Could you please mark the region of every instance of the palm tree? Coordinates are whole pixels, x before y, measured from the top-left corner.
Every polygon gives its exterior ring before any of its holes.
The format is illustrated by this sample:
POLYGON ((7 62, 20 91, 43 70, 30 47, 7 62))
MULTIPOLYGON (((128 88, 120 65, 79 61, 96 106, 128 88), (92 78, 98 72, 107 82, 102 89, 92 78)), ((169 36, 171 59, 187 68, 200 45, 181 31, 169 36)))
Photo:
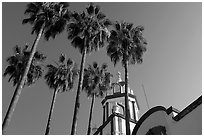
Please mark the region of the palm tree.
POLYGON ((82 89, 85 91, 86 91, 88 97, 91 97, 92 99, 90 110, 89 119, 87 134, 88 135, 90 135, 91 131, 91 125, 92 115, 93 107, 95 99, 95 97, 100 97, 102 98, 108 89, 109 90, 111 87, 110 79, 112 75, 111 73, 107 71, 107 64, 103 64, 101 68, 100 68, 96 62, 93 62, 93 66, 89 65, 89 67, 88 68, 84 70, 84 74, 83 85, 82 89))
POLYGON ((54 37, 59 33, 63 31, 67 21, 69 18, 69 13, 67 9, 69 5, 68 3, 61 2, 57 3, 53 2, 36 2, 32 3, 28 3, 27 8, 24 13, 29 15, 29 18, 24 19, 22 23, 25 24, 25 23, 29 23, 33 26, 32 30, 32 34, 36 33, 37 35, 35 40, 31 49, 31 53, 25 69, 23 75, 19 81, 17 86, 10 104, 10 106, 7 111, 6 116, 4 120, 2 129, 4 134, 7 127, 8 126, 14 111, 22 90, 24 84, 29 70, 39 41, 42 35, 44 34, 46 40, 49 40, 50 37, 56 38, 54 37))
POLYGON ((87 52, 88 53, 90 53, 95 50, 96 51, 104 46, 104 43, 107 37, 108 32, 107 27, 111 24, 110 20, 106 19, 106 15, 101 12, 99 6, 94 6, 91 2, 85 12, 83 12, 80 14, 76 12, 72 13, 71 23, 69 23, 67 27, 68 33, 68 39, 71 39, 71 42, 74 47, 79 49, 79 50, 82 55, 81 63, 80 66, 80 70, 79 79, 75 104, 73 119, 71 131, 71 135, 77 134, 76 133, 76 128, 78 113, 80 105, 80 95, 82 88, 83 76, 85 61, 87 52))
POLYGON ((78 70, 75 63, 70 59, 70 58, 66 60, 66 59, 65 55, 61 54, 60 58, 59 56, 59 62, 58 60, 57 66, 51 65, 47 65, 48 71, 44 77, 45 78, 47 83, 50 88, 54 90, 53 96, 50 109, 49 114, 48 120, 46 128, 45 135, 48 135, 50 130, 50 124, 54 107, 55 102, 57 93, 62 92, 64 92, 72 89, 74 84, 74 82, 78 74, 78 70))
POLYGON ((145 46, 147 43, 143 36, 142 32, 145 28, 142 26, 138 26, 134 28, 132 23, 122 22, 121 23, 117 22, 114 24, 114 28, 115 29, 111 30, 111 34, 109 38, 107 49, 107 55, 112 59, 110 60, 114 63, 114 67, 120 60, 125 70, 125 105, 126 111, 125 115, 126 119, 126 135, 130 135, 130 126, 129 122, 130 114, 128 102, 128 65, 131 64, 142 63, 143 59, 142 58, 143 54, 146 50, 145 46))
MULTIPOLYGON (((18 85, 23 75, 23 71, 24 72, 31 53, 32 52, 28 49, 28 45, 27 45, 22 49, 17 45, 13 48, 14 50, 14 55, 11 56, 7 58, 7 60, 8 64, 9 64, 5 70, 3 75, 4 77, 8 75, 10 76, 8 81, 11 82, 12 79, 13 85, 14 86, 18 85)), ((35 83, 38 79, 42 77, 42 71, 43 73, 42 65, 41 63, 45 60, 46 56, 45 56, 41 53, 37 51, 36 51, 27 76, 25 80, 24 85, 21 87, 28 86, 29 86, 35 83)), ((5 122, 9 122, 11 117, 5 117, 3 125, 3 129, 2 133, 5 134, 5 130, 8 123, 5 122), (5 119, 8 118, 7 121, 5 119)), ((6 116, 10 116, 8 111, 6 115, 6 116)), ((11 103, 9 107, 10 108, 12 108, 11 103)), ((13 96, 12 101, 15 101, 13 96)), ((17 95, 18 97, 20 96, 18 95, 17 95)), ((13 102, 16 103, 18 102, 13 102)))

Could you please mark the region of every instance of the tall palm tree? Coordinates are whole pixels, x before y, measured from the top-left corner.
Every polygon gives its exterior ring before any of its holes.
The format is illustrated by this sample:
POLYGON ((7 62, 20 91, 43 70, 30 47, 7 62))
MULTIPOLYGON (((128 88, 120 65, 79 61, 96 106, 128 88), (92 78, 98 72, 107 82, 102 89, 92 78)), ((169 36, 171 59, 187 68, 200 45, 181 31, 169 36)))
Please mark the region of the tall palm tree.
POLYGON ((12 99, 9 107, 7 111, 6 116, 4 120, 2 129, 4 134, 7 127, 8 126, 14 111, 22 90, 24 84, 30 67, 32 61, 39 41, 42 35, 44 34, 45 39, 47 40, 51 37, 55 38, 55 36, 59 33, 63 31, 67 21, 69 18, 69 13, 67 9, 69 5, 68 3, 60 2, 59 3, 53 2, 36 2, 32 3, 28 3, 27 8, 24 13, 29 15, 29 18, 24 19, 22 23, 25 24, 25 23, 29 23, 33 26, 32 30, 32 34, 36 33, 37 35, 35 40, 31 49, 31 53, 25 69, 23 75, 19 81, 20 81, 17 86, 12 99))
MULTIPOLYGON (((23 71, 24 72, 31 53, 32 52, 28 49, 28 45, 27 45, 22 49, 17 45, 13 48, 14 50, 14 55, 11 56, 7 58, 7 60, 8 64, 9 64, 5 70, 3 75, 4 77, 8 75, 10 76, 8 81, 11 82, 12 79, 13 85, 14 86, 18 85, 23 75, 23 71)), ((46 58, 46 56, 41 53, 37 51, 36 51, 34 55, 34 57, 29 70, 23 86, 21 87, 28 86, 29 86, 35 83, 38 79, 42 77, 42 73, 43 71, 41 62, 42 63, 46 58)), ((2 133, 5 134, 5 130, 7 122, 11 120, 10 119, 11 117, 6 117, 9 118, 8 121, 4 121, 3 125, 3 129, 2 133)), ((11 101, 15 101, 13 97, 11 101)), ((11 103, 9 107, 10 109, 11 107, 11 103)), ((7 116, 8 116, 8 111, 6 115, 7 116)), ((13 102, 15 103, 17 102, 13 102)))
POLYGON ((86 12, 79 13, 75 12, 72 14, 71 23, 69 23, 67 27, 68 33, 68 39, 71 39, 71 42, 74 47, 79 49, 79 50, 82 55, 82 57, 80 67, 79 81, 78 85, 76 98, 72 125, 71 132, 72 135, 76 134, 76 128, 78 113, 80 105, 80 95, 82 88, 83 76, 85 61, 87 52, 88 53, 90 53, 95 50, 96 51, 104 46, 104 43, 107 37, 108 33, 107 27, 111 24, 110 20, 106 19, 106 15, 101 12, 99 6, 94 6, 91 2, 87 8, 86 7, 86 12))
POLYGON ((100 97, 102 98, 108 89, 109 90, 111 87, 111 83, 110 79, 112 75, 111 73, 107 71, 107 64, 104 63, 101 67, 101 69, 98 65, 97 62, 93 62, 93 63, 92 67, 90 64, 88 68, 84 70, 84 74, 83 85, 82 89, 87 92, 87 96, 92 98, 90 110, 89 119, 87 134, 88 135, 90 135, 91 131, 91 129, 92 113, 94 105, 95 97, 100 97))
POLYGON ((128 102, 128 65, 131 64, 142 63, 143 59, 142 58, 143 54, 146 50, 146 46, 147 42, 143 36, 142 32, 145 28, 142 26, 138 26, 134 28, 132 23, 122 22, 121 23, 117 22, 114 24, 114 28, 115 29, 111 30, 111 34, 109 38, 107 49, 107 54, 111 59, 115 66, 120 60, 125 70, 125 94, 126 92, 125 99, 125 107, 126 111, 125 115, 126 119, 126 134, 130 136, 130 126, 129 122, 130 116, 130 112, 128 102))
POLYGON ((47 65, 48 70, 45 76, 44 77, 49 87, 54 90, 53 96, 49 113, 48 120, 46 128, 45 135, 48 135, 50 130, 50 124, 52 116, 53 110, 54 110, 54 106, 57 94, 57 93, 62 92, 64 92, 72 89, 74 84, 74 82, 78 74, 78 70, 75 63, 70 59, 66 59, 65 55, 61 54, 60 58, 59 56, 59 62, 58 60, 57 66, 51 65, 47 65))

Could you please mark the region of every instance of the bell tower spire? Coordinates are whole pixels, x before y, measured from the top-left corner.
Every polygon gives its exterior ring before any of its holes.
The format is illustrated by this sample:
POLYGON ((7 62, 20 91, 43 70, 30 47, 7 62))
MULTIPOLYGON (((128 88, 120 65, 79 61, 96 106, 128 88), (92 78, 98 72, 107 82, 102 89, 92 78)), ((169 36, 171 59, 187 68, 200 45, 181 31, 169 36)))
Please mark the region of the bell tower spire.
MULTIPOLYGON (((125 113, 125 81, 122 80, 120 71, 119 73, 118 71, 115 78, 115 83, 112 83, 112 87, 107 93, 105 97, 102 101, 103 111, 103 123, 94 134, 94 135, 98 134, 107 135, 124 135, 126 134, 125 113)), ((128 91, 128 102, 130 110, 130 131, 132 132, 133 129, 136 124, 137 120, 138 122, 139 106, 136 97, 134 94, 133 90, 129 88, 128 91)))

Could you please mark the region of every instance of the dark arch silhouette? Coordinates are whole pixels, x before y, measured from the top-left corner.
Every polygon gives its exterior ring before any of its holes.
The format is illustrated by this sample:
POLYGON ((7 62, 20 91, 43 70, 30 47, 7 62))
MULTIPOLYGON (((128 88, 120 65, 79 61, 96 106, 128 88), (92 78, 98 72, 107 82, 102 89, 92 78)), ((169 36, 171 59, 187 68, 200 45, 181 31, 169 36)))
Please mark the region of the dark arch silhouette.
POLYGON ((147 111, 139 120, 133 130, 132 135, 136 135, 138 130, 139 129, 141 125, 146 119, 147 118, 153 113, 157 111, 164 111, 168 114, 170 114, 172 110, 170 109, 166 109, 165 107, 161 106, 158 106, 154 107, 147 111))

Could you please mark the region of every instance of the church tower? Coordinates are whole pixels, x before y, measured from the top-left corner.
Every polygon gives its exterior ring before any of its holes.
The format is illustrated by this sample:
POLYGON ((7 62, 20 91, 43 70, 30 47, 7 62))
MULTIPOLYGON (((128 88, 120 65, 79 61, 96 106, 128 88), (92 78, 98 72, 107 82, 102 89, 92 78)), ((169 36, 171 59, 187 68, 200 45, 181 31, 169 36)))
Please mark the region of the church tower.
MULTIPOLYGON (((112 89, 108 91, 105 97, 102 101, 103 111, 103 123, 97 130, 94 134, 95 135, 99 134, 104 135, 125 135, 126 133, 125 114, 125 82, 121 79, 121 75, 119 71, 117 74, 117 77, 115 83, 112 83, 112 89)), ((138 120, 139 108, 138 103, 133 91, 129 87, 128 89, 128 97, 130 113, 130 129, 131 133, 132 133, 134 126, 135 128, 136 123, 138 120)))

